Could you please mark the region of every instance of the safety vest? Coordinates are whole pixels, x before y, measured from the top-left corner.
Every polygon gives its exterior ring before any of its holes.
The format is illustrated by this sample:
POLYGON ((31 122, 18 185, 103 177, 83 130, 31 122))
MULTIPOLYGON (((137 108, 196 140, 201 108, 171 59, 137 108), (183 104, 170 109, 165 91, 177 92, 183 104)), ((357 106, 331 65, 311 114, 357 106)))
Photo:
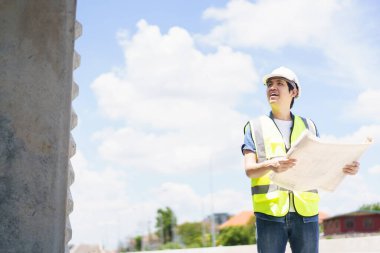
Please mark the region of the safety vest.
MULTIPOLYGON (((285 216, 289 212, 290 202, 290 198, 293 198, 294 206, 297 213, 305 217, 313 216, 318 214, 318 208, 319 198, 317 190, 312 190, 301 192, 288 190, 273 183, 270 179, 270 174, 275 172, 270 171, 266 174, 258 178, 251 178, 251 187, 253 206, 254 212, 258 212, 277 217, 285 216)), ((252 137, 256 147, 256 156, 259 163, 272 158, 286 155, 286 147, 281 133, 272 119, 267 116, 260 116, 257 120, 249 121, 245 127, 251 127, 252 137)), ((301 117, 292 115, 293 119, 293 126, 291 130, 290 142, 290 146, 298 139, 303 131, 307 128, 316 135, 316 129, 312 121, 301 117)))

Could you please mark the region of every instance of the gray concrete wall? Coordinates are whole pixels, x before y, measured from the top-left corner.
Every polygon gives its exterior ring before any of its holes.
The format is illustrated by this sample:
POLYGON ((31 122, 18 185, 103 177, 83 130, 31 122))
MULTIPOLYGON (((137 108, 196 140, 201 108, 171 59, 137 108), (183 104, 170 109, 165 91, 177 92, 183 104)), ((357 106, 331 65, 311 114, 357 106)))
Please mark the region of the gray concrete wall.
POLYGON ((73 174, 68 175, 69 157, 75 153, 75 143, 70 140, 71 120, 77 118, 71 114, 73 57, 75 34, 75 20, 76 0, 0 0, 0 170, 0 253, 18 253, 65 252, 66 243, 71 235, 66 218, 72 204, 68 198, 68 186, 73 179, 73 174))
MULTIPOLYGON (((366 237, 345 238, 339 239, 320 239, 320 253, 369 253, 380 252, 380 236, 368 236, 366 237)), ((194 249, 174 250, 152 251, 145 251, 151 253, 257 253, 256 245, 250 245, 248 246, 232 246, 226 247, 204 248, 194 249)), ((288 246, 285 253, 291 253, 291 250, 288 244, 288 246)))

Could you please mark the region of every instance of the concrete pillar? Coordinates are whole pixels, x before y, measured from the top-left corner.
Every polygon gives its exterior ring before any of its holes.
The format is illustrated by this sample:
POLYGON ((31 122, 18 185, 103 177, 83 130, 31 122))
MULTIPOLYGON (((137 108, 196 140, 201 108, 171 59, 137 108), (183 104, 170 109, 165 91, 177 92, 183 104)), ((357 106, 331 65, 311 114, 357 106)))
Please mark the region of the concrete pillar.
POLYGON ((67 243, 71 237, 71 229, 67 217, 73 206, 68 187, 75 178, 68 159, 75 153, 75 144, 71 137, 70 131, 76 125, 76 115, 72 112, 71 103, 77 92, 77 85, 73 85, 73 68, 79 64, 79 56, 73 57, 75 36, 80 33, 80 25, 75 23, 76 0, 0 0, 0 172, 0 253, 43 253, 68 252, 67 243))

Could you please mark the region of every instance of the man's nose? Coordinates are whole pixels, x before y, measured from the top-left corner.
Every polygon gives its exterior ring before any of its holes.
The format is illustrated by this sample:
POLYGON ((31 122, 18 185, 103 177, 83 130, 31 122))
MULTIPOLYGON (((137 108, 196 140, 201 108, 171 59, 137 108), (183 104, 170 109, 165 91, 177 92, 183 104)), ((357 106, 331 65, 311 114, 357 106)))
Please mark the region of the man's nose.
POLYGON ((268 90, 271 91, 276 89, 278 87, 275 85, 271 85, 271 88, 270 86, 268 90))

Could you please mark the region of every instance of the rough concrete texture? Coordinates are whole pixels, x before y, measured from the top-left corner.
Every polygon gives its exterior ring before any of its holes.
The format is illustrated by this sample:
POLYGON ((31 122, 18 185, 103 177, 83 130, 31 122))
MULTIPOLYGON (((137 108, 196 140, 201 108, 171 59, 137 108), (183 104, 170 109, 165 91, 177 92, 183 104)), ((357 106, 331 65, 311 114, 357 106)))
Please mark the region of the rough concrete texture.
POLYGON ((0 253, 18 253, 65 252, 65 239, 67 220, 67 197, 69 181, 69 155, 73 153, 70 149, 70 134, 72 118, 71 114, 73 55, 74 49, 76 0, 0 0, 0 169, 0 253))

